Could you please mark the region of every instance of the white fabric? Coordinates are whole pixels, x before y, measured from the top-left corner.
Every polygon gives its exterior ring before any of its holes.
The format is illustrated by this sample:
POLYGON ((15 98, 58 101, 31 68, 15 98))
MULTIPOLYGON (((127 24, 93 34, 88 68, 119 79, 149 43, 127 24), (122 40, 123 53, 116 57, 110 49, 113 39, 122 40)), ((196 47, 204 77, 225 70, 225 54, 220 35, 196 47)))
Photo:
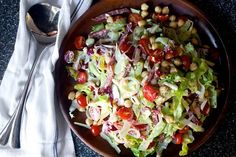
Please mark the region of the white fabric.
MULTIPOLYGON (((55 156, 64 157, 76 156, 70 130, 61 113, 58 104, 56 104, 54 88, 55 86, 53 74, 55 64, 58 58, 58 51, 63 38, 70 27, 75 21, 80 16, 89 8, 92 0, 49 0, 50 3, 61 7, 58 26, 59 29, 56 43, 43 48, 44 53, 41 61, 35 72, 32 85, 28 94, 28 98, 23 111, 20 138, 21 136, 21 149, 14 149, 7 146, 0 146, 0 157, 10 157, 14 156, 21 157, 57 157, 55 156), (75 16, 70 16, 73 12, 76 13, 75 16), (74 19, 71 23, 71 17, 74 19), (78 12, 74 10, 79 10, 78 12)), ((27 29, 25 21, 25 16, 28 9, 33 5, 39 2, 47 2, 46 0, 42 1, 38 0, 21 0, 20 3, 19 24, 14 51, 4 75, 0 88, 0 132, 6 124, 13 113, 18 103, 30 70, 37 52, 42 49, 42 45, 39 45, 31 34, 27 29)))

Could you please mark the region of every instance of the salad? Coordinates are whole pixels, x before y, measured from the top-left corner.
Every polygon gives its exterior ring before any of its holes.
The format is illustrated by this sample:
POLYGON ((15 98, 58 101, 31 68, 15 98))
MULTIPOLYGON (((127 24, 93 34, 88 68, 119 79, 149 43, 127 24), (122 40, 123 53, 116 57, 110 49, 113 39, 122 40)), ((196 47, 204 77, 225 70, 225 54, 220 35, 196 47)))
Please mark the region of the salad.
POLYGON ((70 113, 71 119, 75 116, 74 112, 78 111, 86 115, 86 120, 73 122, 77 125, 90 129, 94 136, 100 136, 110 143, 115 150, 120 153, 119 145, 122 145, 132 151, 135 156, 142 157, 155 153, 160 157, 163 150, 167 148, 170 143, 183 146, 178 155, 183 156, 188 153, 188 145, 194 141, 193 132, 204 132, 203 123, 209 114, 212 108, 217 108, 217 95, 218 91, 217 78, 213 69, 215 64, 208 59, 210 47, 203 44, 193 21, 184 16, 173 15, 168 6, 156 6, 153 10, 144 2, 140 8, 123 8, 111 11, 91 19, 97 22, 92 26, 91 31, 87 36, 77 36, 74 41, 74 48, 66 52, 64 56, 68 73, 74 81, 74 88, 69 94, 67 98, 71 100, 70 113))

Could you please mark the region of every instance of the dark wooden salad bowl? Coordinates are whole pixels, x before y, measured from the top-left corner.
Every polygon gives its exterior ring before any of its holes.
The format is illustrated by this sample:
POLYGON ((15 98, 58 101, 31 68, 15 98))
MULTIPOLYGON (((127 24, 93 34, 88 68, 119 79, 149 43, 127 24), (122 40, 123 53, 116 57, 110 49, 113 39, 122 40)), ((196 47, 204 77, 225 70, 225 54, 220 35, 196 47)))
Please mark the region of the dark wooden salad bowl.
MULTIPOLYGON (((187 16, 193 19, 201 33, 201 38, 211 46, 215 48, 220 52, 220 56, 219 63, 217 63, 217 69, 219 84, 222 89, 219 97, 218 98, 218 105, 217 109, 213 109, 205 122, 203 126, 206 130, 202 133, 194 133, 195 139, 193 143, 189 145, 189 153, 195 150, 208 140, 211 135, 212 135, 219 124, 223 117, 227 107, 230 84, 230 72, 228 56, 223 43, 217 32, 213 26, 208 20, 205 15, 194 6, 188 2, 181 0, 101 0, 89 9, 74 25, 69 31, 65 37, 61 45, 60 50, 60 54, 59 59, 56 66, 56 93, 58 97, 58 102, 65 119, 75 134, 85 143, 91 148, 100 154, 104 156, 123 156, 125 157, 132 156, 132 153, 129 149, 121 148, 121 153, 117 154, 113 148, 104 140, 100 137, 94 137, 88 129, 75 125, 71 119, 69 115, 69 109, 71 102, 67 98, 68 93, 72 88, 72 81, 69 77, 65 68, 64 55, 65 52, 74 48, 73 42, 76 36, 81 35, 87 35, 91 29, 91 26, 95 23, 91 19, 103 13, 119 8, 128 7, 132 7, 136 8, 140 6, 143 2, 146 2, 152 6, 158 5, 167 5, 176 12, 176 14, 187 16)), ((170 144, 167 149, 163 152, 163 156, 177 156, 181 146, 170 144)), ((80 120, 86 117, 82 114, 78 114, 78 119, 80 120)))

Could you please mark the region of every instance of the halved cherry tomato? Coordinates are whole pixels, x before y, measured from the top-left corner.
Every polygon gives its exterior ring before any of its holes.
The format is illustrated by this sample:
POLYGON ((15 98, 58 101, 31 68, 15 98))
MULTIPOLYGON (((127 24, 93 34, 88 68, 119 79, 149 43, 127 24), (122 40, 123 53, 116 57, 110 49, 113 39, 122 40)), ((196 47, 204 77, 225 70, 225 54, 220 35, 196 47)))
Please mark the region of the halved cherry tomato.
POLYGON ((142 20, 142 16, 136 13, 130 13, 128 18, 130 22, 135 23, 133 24, 138 24, 138 22, 142 20))
POLYGON ((122 107, 118 109, 117 114, 121 119, 126 120, 132 119, 133 115, 133 112, 131 108, 123 107, 122 107))
POLYGON ((74 44, 76 48, 80 50, 81 49, 85 46, 85 38, 83 36, 79 36, 75 38, 74 44))
POLYGON ((159 91, 152 86, 147 84, 145 86, 144 84, 143 91, 142 89, 144 97, 149 101, 152 102, 156 99, 159 93, 159 91))
POLYGON ((189 128, 190 127, 186 126, 181 130, 179 130, 179 133, 184 134, 188 132, 189 128))
POLYGON ((91 127, 91 131, 94 136, 98 136, 100 134, 101 130, 99 126, 97 125, 92 125, 91 127))
POLYGON ((150 50, 152 49, 149 49, 149 45, 150 43, 149 38, 141 38, 138 43, 141 48, 141 49, 145 54, 149 54, 150 56, 150 50))
POLYGON ((179 133, 176 133, 174 136, 175 145, 176 144, 182 144, 183 140, 183 134, 179 133))
POLYGON ((77 78, 77 82, 80 84, 85 84, 83 83, 87 82, 88 76, 86 72, 87 71, 81 70, 79 70, 77 78))
POLYGON ((81 107, 85 108, 87 105, 87 103, 86 96, 82 94, 77 97, 77 102, 81 107))
POLYGON ((182 63, 186 71, 187 70, 188 70, 190 66, 191 62, 189 56, 185 55, 182 55, 181 57, 182 63))

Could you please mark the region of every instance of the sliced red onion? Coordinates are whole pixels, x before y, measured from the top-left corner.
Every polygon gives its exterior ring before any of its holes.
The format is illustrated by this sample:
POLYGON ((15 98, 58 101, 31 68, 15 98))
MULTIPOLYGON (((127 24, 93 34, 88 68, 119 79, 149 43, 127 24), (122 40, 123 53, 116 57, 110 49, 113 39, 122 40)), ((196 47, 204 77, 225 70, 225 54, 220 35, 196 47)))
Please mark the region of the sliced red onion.
POLYGON ((107 35, 109 31, 110 30, 104 29, 94 32, 90 33, 89 36, 89 37, 94 38, 99 38, 97 39, 101 38, 105 38, 107 35))
POLYGON ((133 23, 131 22, 127 24, 126 27, 126 32, 128 33, 132 33, 133 31, 133 23))
POLYGON ((89 112, 90 117, 95 121, 98 121, 100 119, 101 113, 101 109, 98 107, 92 107, 90 106, 88 110, 89 112))
POLYGON ((98 16, 94 18, 92 18, 93 21, 100 22, 105 21, 108 14, 109 15, 111 16, 125 14, 126 13, 130 13, 130 9, 126 8, 120 8, 122 9, 118 9, 107 12, 98 16))
POLYGON ((152 120, 155 126, 158 122, 159 122, 159 120, 158 116, 160 113, 160 111, 158 110, 152 110, 152 115, 151 113, 152 120))
POLYGON ((125 71, 123 77, 129 76, 128 75, 130 71, 132 66, 130 65, 132 64, 128 64, 125 69, 125 71))
POLYGON ((88 49, 87 54, 90 55, 94 54, 93 47, 92 47, 88 49))
POLYGON ((71 63, 73 62, 74 58, 75 55, 73 51, 67 51, 64 56, 64 58, 65 62, 70 64, 71 63))
POLYGON ((128 134, 136 138, 140 138, 141 134, 140 133, 137 129, 130 128, 128 132, 128 134))

